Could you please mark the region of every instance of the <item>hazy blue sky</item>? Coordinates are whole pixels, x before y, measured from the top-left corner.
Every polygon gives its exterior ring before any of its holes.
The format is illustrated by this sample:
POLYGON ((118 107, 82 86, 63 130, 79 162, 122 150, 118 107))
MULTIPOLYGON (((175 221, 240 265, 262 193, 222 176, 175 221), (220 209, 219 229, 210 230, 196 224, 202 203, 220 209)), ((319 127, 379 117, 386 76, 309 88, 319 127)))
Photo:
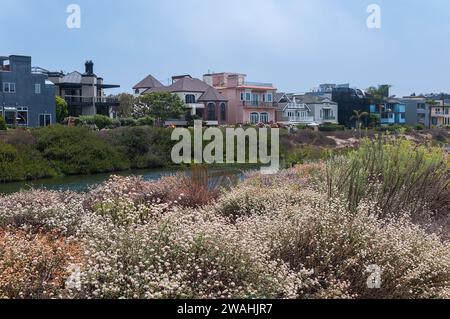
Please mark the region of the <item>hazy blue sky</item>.
POLYGON ((149 73, 166 82, 171 75, 188 73, 199 78, 209 70, 247 73, 249 81, 273 82, 280 90, 300 92, 315 87, 320 83, 346 83, 363 88, 376 84, 389 83, 394 85, 393 93, 398 95, 433 92, 450 91, 450 1, 446 0, 245 0, 70 0, 0 0, 0 55, 20 54, 33 56, 33 64, 52 70, 84 70, 84 60, 93 59, 96 73, 103 76, 106 82, 122 85, 121 91, 130 91, 132 86, 149 73), (382 28, 378 30, 366 28, 367 6, 372 3, 379 4, 382 10, 382 28), (72 3, 80 4, 82 11, 82 29, 68 29, 66 7, 72 3))

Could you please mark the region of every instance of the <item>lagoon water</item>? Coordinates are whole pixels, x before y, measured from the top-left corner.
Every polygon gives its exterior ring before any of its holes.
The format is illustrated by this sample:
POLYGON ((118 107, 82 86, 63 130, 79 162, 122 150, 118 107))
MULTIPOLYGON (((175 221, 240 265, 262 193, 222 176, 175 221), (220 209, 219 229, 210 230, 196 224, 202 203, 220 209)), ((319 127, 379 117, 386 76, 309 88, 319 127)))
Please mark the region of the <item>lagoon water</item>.
MULTIPOLYGON (((178 170, 156 169, 147 169, 145 170, 132 170, 128 171, 102 174, 75 176, 68 176, 22 182, 17 182, 4 184, 0 184, 0 195, 16 193, 21 190, 38 189, 42 189, 64 191, 68 190, 78 192, 87 192, 89 189, 106 181, 113 175, 124 176, 142 176, 146 181, 157 180, 164 176, 169 176, 183 171, 178 170)), ((237 176, 241 179, 244 175, 243 170, 217 169, 210 170, 216 175, 220 175, 220 173, 232 173, 232 175, 237 176)), ((189 170, 185 172, 189 175, 189 170)))

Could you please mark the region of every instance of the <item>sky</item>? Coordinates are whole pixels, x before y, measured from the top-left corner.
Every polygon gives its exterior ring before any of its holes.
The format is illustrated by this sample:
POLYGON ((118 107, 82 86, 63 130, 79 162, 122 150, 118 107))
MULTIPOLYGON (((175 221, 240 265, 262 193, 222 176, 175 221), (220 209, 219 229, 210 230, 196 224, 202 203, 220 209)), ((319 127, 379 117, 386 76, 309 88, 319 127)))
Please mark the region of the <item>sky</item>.
POLYGON ((271 82, 282 92, 306 92, 322 83, 349 83, 353 87, 364 88, 380 84, 392 84, 391 94, 402 96, 413 93, 450 92, 450 1, 443 0, 214 0, 15 0, 0 0, 0 55, 32 55, 33 65, 54 71, 84 71, 84 61, 93 60, 95 64, 94 71, 109 84, 118 84, 122 87, 109 93, 130 92, 133 86, 150 73, 166 85, 171 75, 188 74, 200 78, 207 72, 236 72, 248 74, 248 81, 271 82), (68 29, 66 22, 70 14, 65 11, 71 3, 81 7, 81 29, 68 29), (377 4, 381 10, 381 29, 367 28, 368 9, 369 4, 377 4))

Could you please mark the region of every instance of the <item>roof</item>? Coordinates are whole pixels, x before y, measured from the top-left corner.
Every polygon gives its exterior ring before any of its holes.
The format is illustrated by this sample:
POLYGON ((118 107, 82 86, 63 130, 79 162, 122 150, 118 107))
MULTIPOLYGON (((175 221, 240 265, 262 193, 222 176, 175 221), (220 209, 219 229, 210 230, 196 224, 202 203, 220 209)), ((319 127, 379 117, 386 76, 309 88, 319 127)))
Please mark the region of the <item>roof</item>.
POLYGON ((191 92, 204 93, 198 100, 202 102, 213 101, 228 101, 223 95, 219 93, 217 89, 198 79, 186 77, 178 80, 170 86, 166 86, 150 88, 142 93, 145 94, 159 92, 169 92, 173 93, 178 92, 191 92))
POLYGON ((62 77, 60 83, 76 83, 78 84, 82 82, 82 76, 80 72, 75 71, 73 72, 68 74, 62 77))
POLYGON ((300 95, 302 96, 295 95, 295 99, 301 103, 311 104, 320 103, 324 103, 324 102, 336 104, 336 103, 329 99, 320 97, 314 95, 308 94, 304 94, 306 95, 300 95))
POLYGON ((163 84, 156 79, 156 78, 151 75, 149 75, 133 87, 133 89, 152 88, 159 87, 163 87, 163 84))
POLYGON ((198 101, 206 102, 209 101, 227 101, 227 99, 214 88, 213 87, 209 87, 204 94, 200 97, 198 101))
POLYGON ((202 81, 198 79, 192 78, 182 78, 169 86, 157 87, 148 89, 143 93, 162 92, 206 92, 210 87, 209 85, 202 81))

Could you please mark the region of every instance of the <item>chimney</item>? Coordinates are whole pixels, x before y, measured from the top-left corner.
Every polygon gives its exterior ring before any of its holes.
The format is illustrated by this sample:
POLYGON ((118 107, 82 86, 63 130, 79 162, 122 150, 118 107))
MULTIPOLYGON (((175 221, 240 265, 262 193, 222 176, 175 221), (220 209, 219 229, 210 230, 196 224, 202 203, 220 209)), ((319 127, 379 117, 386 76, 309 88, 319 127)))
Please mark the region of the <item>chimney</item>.
POLYGON ((92 75, 94 74, 93 70, 94 66, 94 63, 90 60, 91 61, 86 61, 85 66, 85 73, 88 75, 92 75))

